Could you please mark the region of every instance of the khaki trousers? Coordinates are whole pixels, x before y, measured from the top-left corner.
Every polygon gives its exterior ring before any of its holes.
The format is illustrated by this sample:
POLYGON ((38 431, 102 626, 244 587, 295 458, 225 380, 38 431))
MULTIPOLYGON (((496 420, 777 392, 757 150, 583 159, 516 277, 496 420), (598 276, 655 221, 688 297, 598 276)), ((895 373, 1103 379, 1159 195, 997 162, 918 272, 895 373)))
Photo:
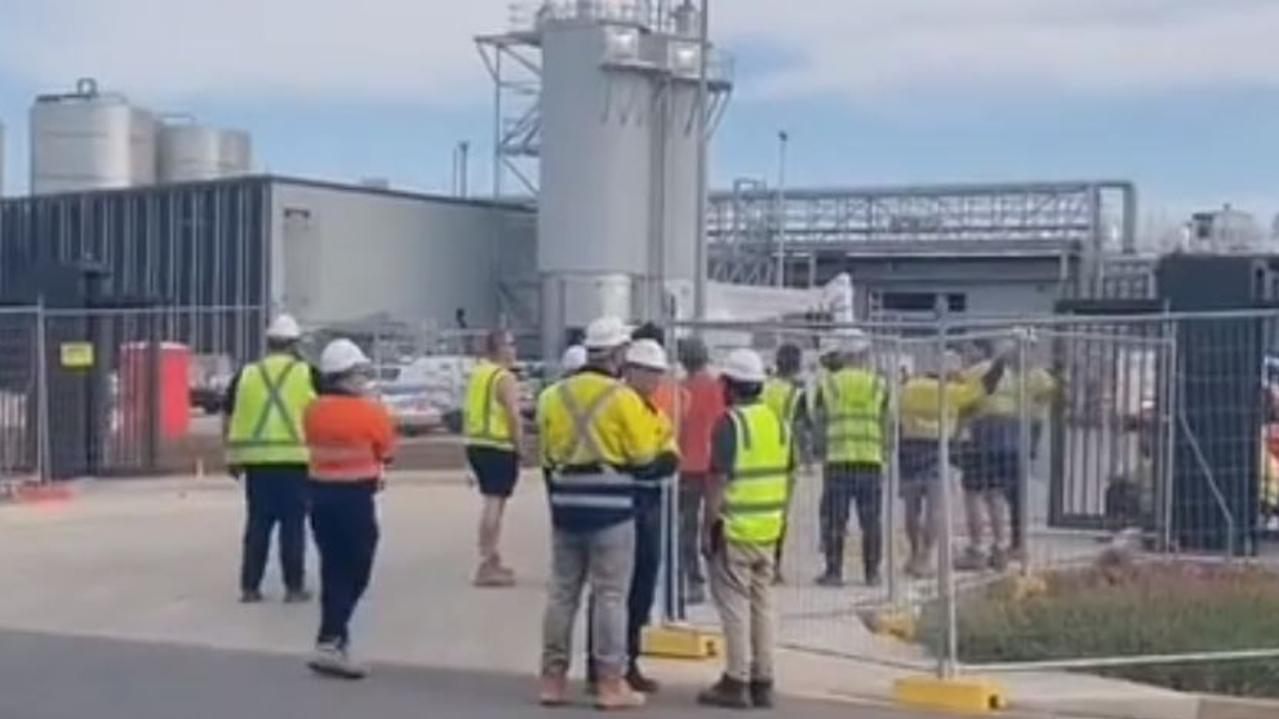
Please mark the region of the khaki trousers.
POLYGON ((726 677, 743 682, 773 680, 773 653, 775 641, 775 622, 772 596, 775 544, 753 545, 726 541, 709 561, 711 594, 720 615, 725 639, 726 677))

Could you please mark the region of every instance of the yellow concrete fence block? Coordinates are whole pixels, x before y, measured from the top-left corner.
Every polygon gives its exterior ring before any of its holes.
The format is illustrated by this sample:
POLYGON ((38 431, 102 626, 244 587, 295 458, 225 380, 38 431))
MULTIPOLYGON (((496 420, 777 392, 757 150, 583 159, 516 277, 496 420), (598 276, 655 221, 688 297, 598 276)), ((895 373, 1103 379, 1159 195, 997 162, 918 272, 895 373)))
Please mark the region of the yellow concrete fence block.
POLYGON ((641 648, 645 656, 697 660, 713 659, 723 654, 722 635, 718 632, 683 624, 666 624, 646 627, 643 632, 641 648))
POLYGON ((895 702, 913 707, 970 715, 984 714, 1000 710, 1008 706, 1003 687, 988 679, 979 677, 957 677, 943 679, 933 676, 916 676, 897 680, 894 685, 893 694, 895 702))

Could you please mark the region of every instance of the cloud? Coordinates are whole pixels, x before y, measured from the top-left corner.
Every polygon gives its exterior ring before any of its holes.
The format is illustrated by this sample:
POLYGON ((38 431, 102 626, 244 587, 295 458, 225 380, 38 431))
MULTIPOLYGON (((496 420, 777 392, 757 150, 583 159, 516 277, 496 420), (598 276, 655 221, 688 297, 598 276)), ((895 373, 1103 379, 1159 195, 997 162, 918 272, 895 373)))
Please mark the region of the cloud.
MULTIPOLYGON (((840 96, 867 103, 884 98, 911 99, 919 92, 1088 93, 1160 92, 1227 87, 1278 87, 1279 3, 1272 0, 757 0, 712 0, 716 36, 726 47, 766 47, 789 60, 738 80, 746 94, 840 96)), ((62 87, 80 75, 98 75, 108 84, 150 99, 197 95, 286 97, 444 103, 487 98, 486 75, 472 44, 473 34, 503 30, 509 17, 508 0, 7 0, 0 32, 0 72, 40 87, 62 87)))

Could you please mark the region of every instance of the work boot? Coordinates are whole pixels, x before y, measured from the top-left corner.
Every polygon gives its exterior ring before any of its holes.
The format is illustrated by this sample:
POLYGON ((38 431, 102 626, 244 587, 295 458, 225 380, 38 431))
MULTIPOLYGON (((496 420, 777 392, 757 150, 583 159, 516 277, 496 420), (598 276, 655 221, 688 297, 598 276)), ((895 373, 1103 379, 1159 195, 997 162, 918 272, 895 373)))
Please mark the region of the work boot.
POLYGON ((772 680, 751 680, 749 687, 749 692, 752 705, 756 708, 762 708, 769 709, 774 707, 773 683, 772 680))
POLYGON ((969 546, 955 561, 955 569, 962 571, 977 571, 985 568, 988 562, 987 558, 979 547, 969 546))
POLYGON ((242 591, 240 598, 240 603, 245 604, 252 604, 261 603, 264 598, 260 590, 254 589, 246 589, 242 591))
POLYGON ((1009 557, 1007 551, 1001 547, 997 546, 992 548, 989 561, 989 567, 997 572, 1003 572, 1007 570, 1009 562, 1009 557))
POLYGON ((699 704, 707 706, 736 709, 750 709, 751 703, 748 693, 748 685, 744 682, 733 679, 725 675, 713 686, 699 694, 697 699, 699 704))
POLYGON ((287 590, 283 601, 287 604, 297 604, 309 602, 312 598, 312 593, 305 589, 287 590))
POLYGON ((646 700, 644 695, 632 689, 622 677, 610 677, 599 682, 595 703, 596 708, 602 710, 618 710, 635 709, 644 706, 646 700))
POLYGON ((482 588, 504 588, 514 586, 515 580, 513 572, 506 571, 493 561, 485 561, 478 567, 474 581, 474 586, 482 588))
POLYGON ((562 674, 544 674, 540 680, 539 697, 539 704, 550 707, 567 705, 568 701, 566 677, 562 674))
POLYGON ((814 581, 818 586, 832 588, 844 587, 844 582, 842 572, 836 567, 832 566, 828 566, 823 574, 814 581))
POLYGON ((628 670, 625 679, 630 688, 635 691, 644 694, 656 694, 660 688, 660 684, 656 681, 644 675, 638 666, 633 664, 628 670))

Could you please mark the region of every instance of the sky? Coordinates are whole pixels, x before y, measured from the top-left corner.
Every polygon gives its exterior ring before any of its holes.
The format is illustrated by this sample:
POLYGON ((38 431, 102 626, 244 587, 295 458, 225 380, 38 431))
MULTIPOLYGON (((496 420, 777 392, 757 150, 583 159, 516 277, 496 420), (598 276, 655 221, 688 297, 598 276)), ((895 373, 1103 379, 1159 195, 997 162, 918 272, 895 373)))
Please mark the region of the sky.
MULTIPOLYGON (((1144 218, 1161 223, 1228 202, 1255 213, 1267 227, 1279 201, 1279 0, 711 0, 713 39, 736 59, 736 88, 713 149, 712 182, 726 186, 734 177, 777 178, 777 131, 788 131, 787 185, 872 185, 999 180, 1130 179, 1138 184, 1144 218)), ((26 114, 34 94, 70 88, 83 75, 158 111, 193 113, 205 121, 247 128, 254 136, 257 168, 285 174, 343 180, 385 176, 397 187, 448 191, 453 146, 464 139, 474 148, 470 186, 487 192, 490 182, 492 86, 471 38, 507 29, 513 12, 506 0, 5 0, 0 18, 0 121, 6 125, 5 192, 20 192, 26 186, 26 114)))

